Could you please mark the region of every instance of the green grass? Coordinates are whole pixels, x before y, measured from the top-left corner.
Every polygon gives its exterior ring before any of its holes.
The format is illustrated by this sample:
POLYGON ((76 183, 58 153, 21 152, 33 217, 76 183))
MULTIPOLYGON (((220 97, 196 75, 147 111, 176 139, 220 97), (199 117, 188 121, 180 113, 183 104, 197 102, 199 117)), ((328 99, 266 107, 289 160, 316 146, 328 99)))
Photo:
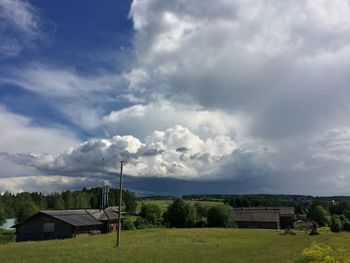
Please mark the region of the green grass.
MULTIPOLYGON (((163 199, 161 200, 146 200, 140 201, 138 202, 137 211, 140 211, 142 203, 149 204, 154 204, 159 206, 163 213, 167 208, 173 201, 174 200, 167 199, 163 199)), ((223 204, 223 202, 215 201, 204 201, 190 200, 186 200, 184 201, 193 205, 198 202, 206 205, 211 206, 223 204)))
POLYGON ((105 262, 179 262, 183 263, 190 262, 289 262, 295 259, 305 247, 309 246, 314 242, 325 243, 335 248, 350 247, 350 233, 330 233, 312 237, 300 232, 295 235, 284 235, 282 231, 262 230, 230 229, 214 229, 154 229, 127 231, 122 231, 121 245, 119 249, 114 248, 115 234, 86 237, 82 237, 74 239, 49 241, 14 243, 0 246, 0 262, 4 263, 11 262, 105 262))

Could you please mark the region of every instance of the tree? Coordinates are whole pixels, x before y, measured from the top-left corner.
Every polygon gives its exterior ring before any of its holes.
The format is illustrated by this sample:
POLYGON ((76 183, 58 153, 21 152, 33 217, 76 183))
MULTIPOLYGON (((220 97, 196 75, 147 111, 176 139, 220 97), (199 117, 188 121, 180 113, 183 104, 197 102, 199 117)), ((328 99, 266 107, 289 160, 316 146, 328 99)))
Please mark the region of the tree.
POLYGON ((142 204, 141 210, 140 212, 140 216, 146 220, 147 220, 148 223, 154 225, 160 225, 161 223, 161 210, 158 205, 152 204, 142 204))
POLYGON ((6 220, 5 213, 5 211, 2 204, 0 202, 0 225, 4 224, 6 220))
POLYGON ((136 209, 137 205, 137 203, 135 193, 129 191, 125 191, 123 200, 125 205, 125 211, 128 213, 134 213, 136 209))
POLYGON ((204 218, 208 217, 207 216, 208 210, 209 210, 209 206, 200 202, 196 202, 194 205, 194 207, 196 210, 197 215, 199 219, 204 218))
POLYGON ((233 221, 231 212, 228 206, 224 205, 217 205, 219 206, 214 206, 209 209, 207 219, 208 217, 208 226, 211 227, 228 227, 232 226, 233 221))
POLYGON ((196 211, 192 205, 186 203, 181 199, 175 199, 173 203, 169 206, 167 210, 164 214, 164 220, 168 225, 170 227, 189 227, 193 226, 196 220, 196 211))
POLYGON ((87 190, 84 191, 84 188, 83 191, 79 192, 73 192, 75 193, 74 198, 74 204, 75 208, 79 208, 80 209, 85 208, 90 208, 90 204, 89 199, 90 199, 88 193, 86 193, 87 190))
POLYGON ((70 191, 66 191, 62 193, 62 197, 64 201, 64 205, 65 209, 70 209, 74 208, 74 197, 72 192, 70 191))
POLYGON ((61 210, 65 209, 65 206, 64 201, 62 197, 62 195, 56 194, 54 198, 53 209, 57 210, 61 210))
POLYGON ((17 223, 21 223, 25 221, 28 218, 38 212, 38 208, 36 206, 33 201, 29 200, 27 201, 22 203, 22 204, 20 207, 17 217, 17 223))
POLYGON ((330 222, 330 216, 327 210, 322 206, 318 205, 318 206, 313 207, 310 211, 307 217, 315 221, 321 226, 325 226, 329 224, 330 222))

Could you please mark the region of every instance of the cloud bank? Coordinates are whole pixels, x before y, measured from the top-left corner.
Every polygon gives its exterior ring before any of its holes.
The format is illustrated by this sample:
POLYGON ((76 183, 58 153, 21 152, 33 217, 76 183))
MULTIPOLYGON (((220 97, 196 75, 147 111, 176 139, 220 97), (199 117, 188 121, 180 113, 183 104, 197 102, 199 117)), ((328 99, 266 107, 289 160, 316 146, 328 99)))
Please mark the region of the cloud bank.
POLYGON ((60 154, 3 154, 8 159, 15 163, 33 168, 45 174, 72 176, 93 176, 105 176, 111 173, 117 173, 119 168, 119 160, 127 160, 126 168, 128 175, 137 176, 150 176, 184 178, 190 179, 204 177, 211 177, 217 166, 231 156, 233 152, 237 149, 236 143, 228 137, 221 135, 203 140, 186 128, 178 125, 173 128, 168 129, 164 131, 155 131, 142 142, 138 138, 131 136, 115 136, 110 139, 98 139, 85 142, 60 154))

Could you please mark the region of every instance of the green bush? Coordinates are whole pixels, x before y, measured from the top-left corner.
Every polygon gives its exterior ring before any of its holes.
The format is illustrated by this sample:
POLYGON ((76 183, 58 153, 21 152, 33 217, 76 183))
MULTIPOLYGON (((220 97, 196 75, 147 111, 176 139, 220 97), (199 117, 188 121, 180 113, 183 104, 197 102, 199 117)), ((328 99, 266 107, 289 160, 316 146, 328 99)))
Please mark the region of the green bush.
POLYGON ((140 215, 143 219, 147 221, 147 224, 152 225, 161 225, 162 222, 161 217, 161 211, 160 207, 154 204, 142 204, 140 215))
POLYGON ((343 226, 343 230, 346 231, 350 231, 350 222, 348 221, 344 223, 343 226))
POLYGON ((124 220, 122 225, 122 229, 125 230, 131 230, 135 229, 135 227, 134 222, 130 219, 128 218, 124 220))
POLYGON ((206 218, 202 218, 198 220, 197 220, 193 226, 193 227, 198 228, 203 228, 208 226, 208 223, 206 218))
POLYGON ((208 211, 208 218, 207 216, 208 222, 208 226, 211 227, 231 227, 233 219, 232 214, 229 207, 225 205, 218 205, 220 206, 215 206, 211 207, 208 211))
POLYGON ((207 216, 208 211, 210 207, 207 205, 200 202, 196 202, 194 205, 194 207, 196 210, 196 211, 198 218, 206 218, 207 216))
POLYGON ((197 217, 196 216, 196 211, 193 206, 187 203, 186 203, 181 199, 175 199, 172 204, 168 207, 167 211, 163 215, 165 223, 170 227, 176 227, 181 228, 186 227, 190 227, 194 226, 197 217))
POLYGON ((330 217, 329 213, 323 206, 320 205, 313 207, 310 211, 307 217, 315 221, 321 226, 325 226, 329 225, 330 221, 330 217))
POLYGON ((141 217, 139 217, 135 220, 134 224, 137 230, 138 229, 142 229, 149 228, 151 227, 145 219, 141 217))
POLYGON ((330 227, 332 232, 339 232, 343 230, 343 225, 341 220, 338 215, 333 215, 331 218, 331 222, 330 227))

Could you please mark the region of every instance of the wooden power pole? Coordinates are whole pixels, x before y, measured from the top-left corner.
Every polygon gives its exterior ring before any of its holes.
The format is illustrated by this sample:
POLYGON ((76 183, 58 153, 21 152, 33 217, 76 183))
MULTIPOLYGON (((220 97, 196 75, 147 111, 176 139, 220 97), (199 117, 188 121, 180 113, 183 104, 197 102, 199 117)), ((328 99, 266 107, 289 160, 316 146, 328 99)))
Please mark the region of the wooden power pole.
POLYGON ((121 216, 122 210, 121 212, 122 200, 122 190, 123 172, 123 163, 126 161, 120 161, 120 175, 119 192, 119 208, 118 219, 117 234, 116 247, 119 248, 120 246, 120 241, 121 223, 121 216))

